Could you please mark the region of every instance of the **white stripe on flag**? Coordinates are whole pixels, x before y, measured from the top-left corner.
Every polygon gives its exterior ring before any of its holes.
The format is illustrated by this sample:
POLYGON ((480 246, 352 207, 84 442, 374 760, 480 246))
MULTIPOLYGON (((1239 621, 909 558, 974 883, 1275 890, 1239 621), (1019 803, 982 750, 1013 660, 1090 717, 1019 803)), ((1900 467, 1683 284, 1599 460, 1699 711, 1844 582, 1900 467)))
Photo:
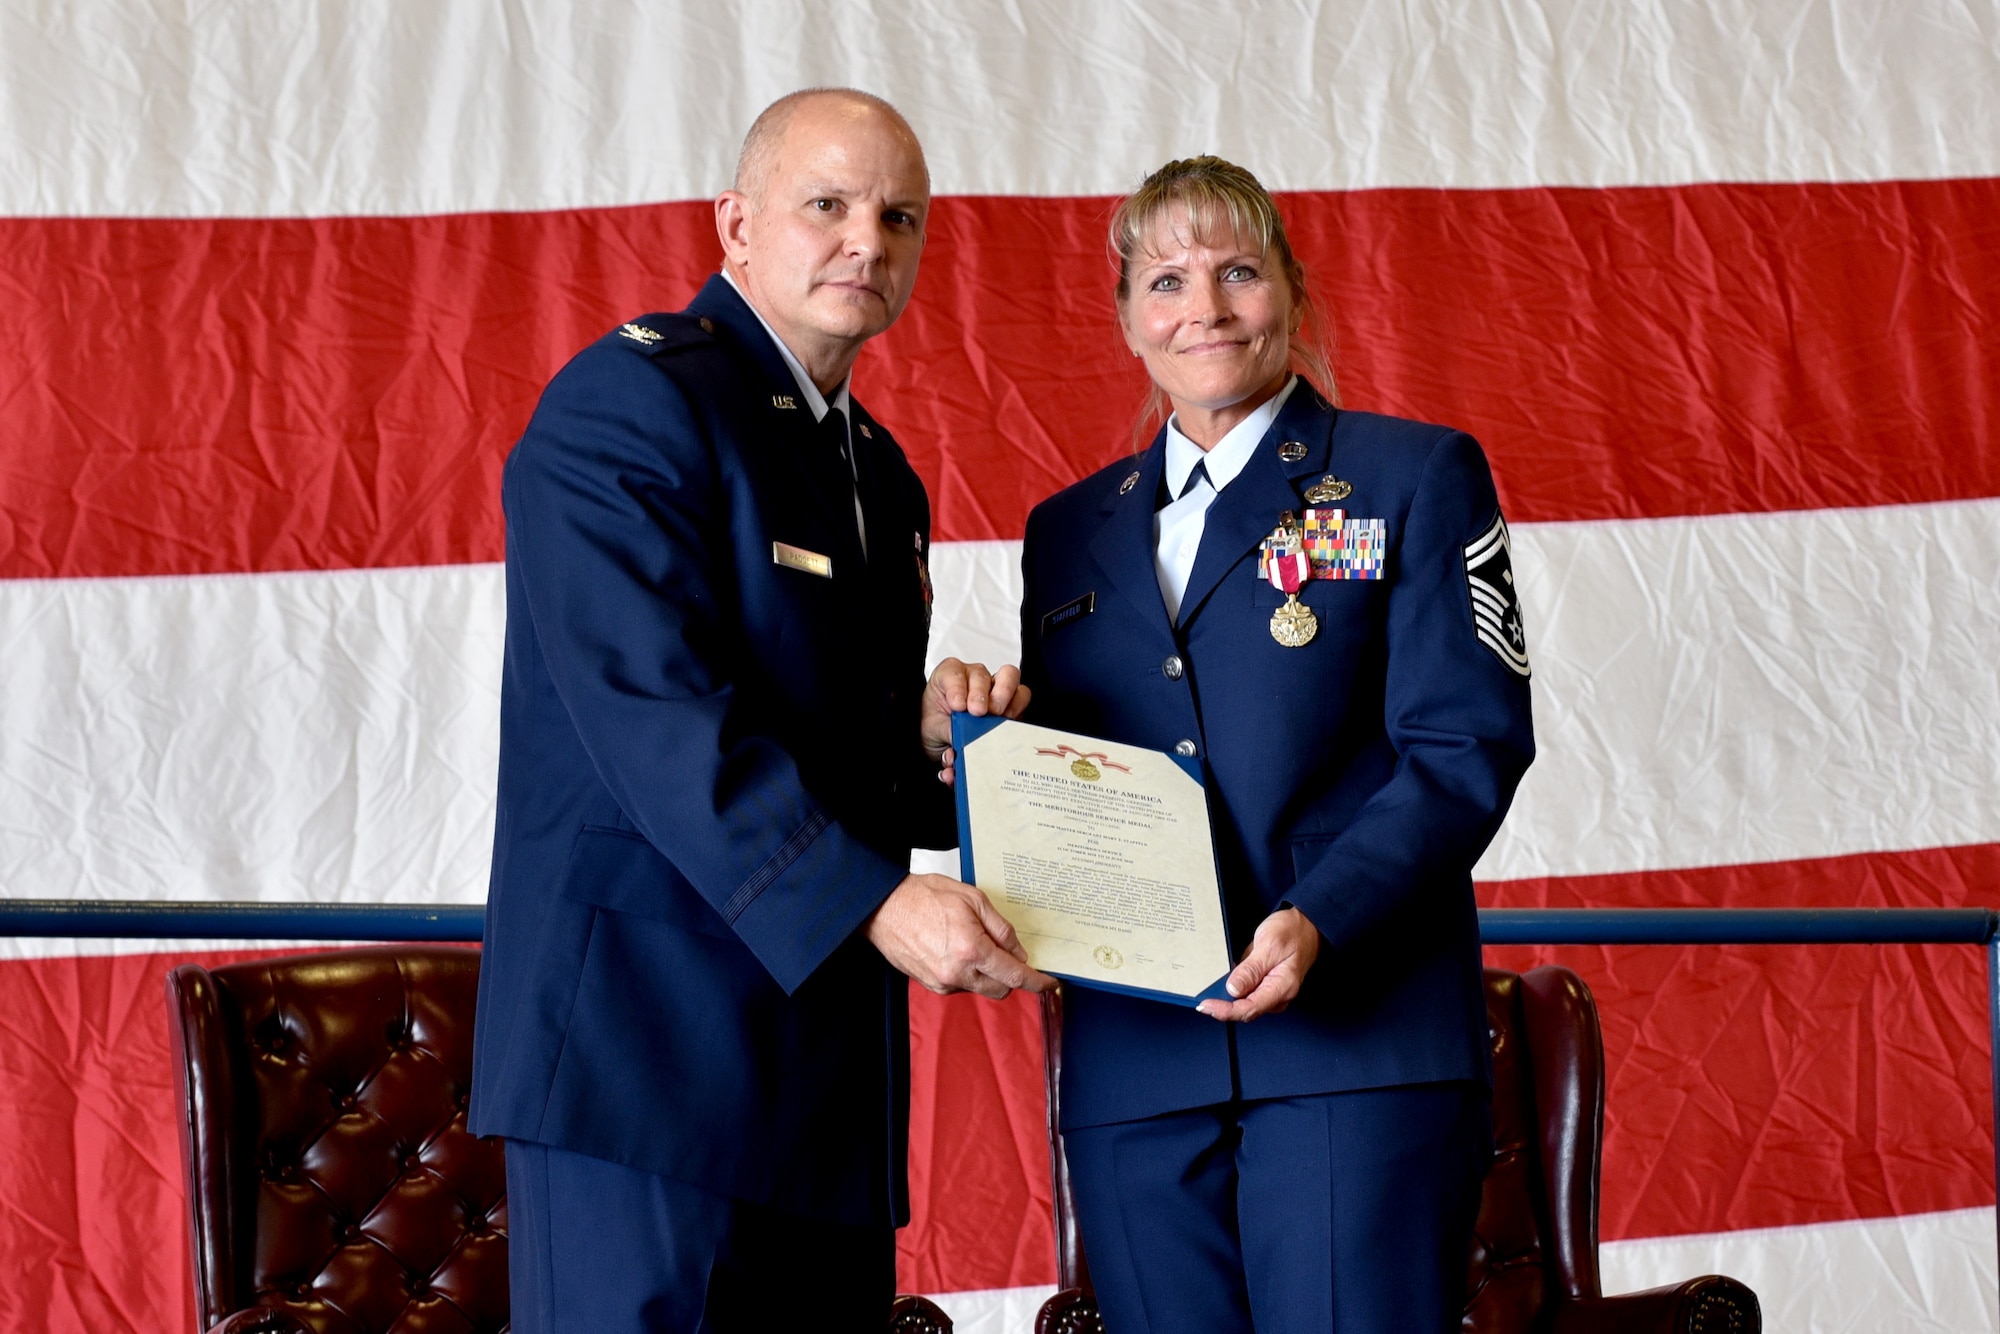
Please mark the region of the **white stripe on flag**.
POLYGON ((1022 1334, 1035 1328, 1035 1319, 1042 1304, 1057 1290, 1052 1285, 937 1294, 931 1297, 952 1320, 954 1334, 1022 1334))
POLYGON ((925 141, 940 194, 1118 194, 1163 160, 1209 150, 1241 160, 1277 189, 1447 188, 1946 178, 2000 174, 2000 137, 1967 127, 2000 123, 2000 48, 1990 7, 1922 0, 1797 7, 1731 0, 1668 7, 1555 0, 1536 6, 1349 0, 1216 6, 1181 0, 870 3, 623 6, 604 12, 550 0, 164 7, 136 0, 0 6, 0 214, 28 216, 296 216, 552 209, 708 197, 731 179, 735 145, 756 111, 779 94, 811 84, 859 84, 901 103, 925 141))
MULTIPOLYGON (((2000 761, 2000 500, 1933 505, 1635 521, 1510 526, 1532 660, 1538 754, 1505 825, 1475 874, 1492 880, 1791 860, 2000 840, 2000 808, 1990 799, 2000 761)), ((1016 660, 1019 543, 938 544, 932 654, 995 662, 1016 660)))
POLYGON ((1719 1272, 1747 1283, 1759 1296, 1764 1329, 1776 1334, 1960 1334, 1994 1330, 2000 1321, 1994 1210, 1985 1208, 1867 1220, 1614 1242, 1600 1248, 1604 1290, 1609 1293, 1636 1291, 1719 1272))
POLYGON ((2000 673, 2000 500, 1947 504, 1603 523, 1523 525, 1512 530, 1531 655, 1538 757, 1499 836, 1475 872, 1482 880, 1736 864, 1987 842, 2000 838, 2000 673))
MULTIPOLYGON (((1600 1249, 1604 1291, 1614 1294, 1677 1283, 1717 1272, 1744 1281, 1758 1294, 1764 1329, 1775 1334, 1962 1334, 1995 1330, 2000 1311, 1996 1296, 1994 1213, 1988 1208, 1894 1218, 1605 1243, 1600 1249)), ((1054 1288, 1034 1287, 936 1294, 932 1297, 954 1321, 958 1334, 1008 1334, 1033 1328, 1033 1317, 1054 1288)))
MULTIPOLYGON (((1774 861, 2000 840, 2000 809, 1990 799, 2000 746, 2000 500, 1925 506, 1648 521, 1517 526, 1513 535, 1533 654, 1540 756, 1480 875, 1492 879, 1774 861)), ((491 831, 503 593, 495 565, 318 574, 0 582, 0 654, 9 665, 0 708, 0 882, 13 897, 482 901, 491 831)), ((933 651, 994 663, 1016 660, 1019 543, 938 543, 933 651)))
POLYGON ((483 902, 490 859, 503 601, 497 565, 331 573, 0 582, 0 654, 7 686, 0 698, 0 882, 10 897, 483 902))

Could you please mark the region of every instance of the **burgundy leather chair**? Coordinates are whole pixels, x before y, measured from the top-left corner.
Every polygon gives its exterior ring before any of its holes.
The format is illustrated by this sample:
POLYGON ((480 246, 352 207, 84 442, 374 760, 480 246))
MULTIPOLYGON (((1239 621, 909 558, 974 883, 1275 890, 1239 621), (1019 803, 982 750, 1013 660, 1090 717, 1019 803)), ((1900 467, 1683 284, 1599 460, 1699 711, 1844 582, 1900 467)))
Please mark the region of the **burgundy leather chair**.
MULTIPOLYGON (((218 1334, 496 1334, 508 1328, 506 1193, 502 1141, 472 1137, 465 1128, 479 953, 467 948, 400 946, 283 957, 216 968, 178 966, 167 979, 181 1113, 197 1329, 218 1334)), ((887 1326, 897 1334, 950 1334, 950 1320, 922 1298, 899 1298, 887 1326)))
POLYGON ((210 969, 184 964, 168 974, 198 1329, 217 1334, 374 1334, 386 1330, 497 1334, 508 1326, 505 1175, 501 1142, 476 1139, 464 1129, 479 953, 462 947, 384 947, 276 958, 210 969))
MULTIPOLYGON (((1495 1158, 1485 1183, 1471 1253, 1463 1329, 1469 1334, 1761 1334, 1761 1313, 1755 1294, 1734 1279, 1706 1275, 1676 1285, 1610 1297, 1601 1294, 1597 1249, 1604 1082, 1602 1044, 1594 1003, 1582 979, 1566 968, 1542 967, 1522 975, 1488 968, 1485 978, 1494 1067, 1495 1158)), ((1044 998, 1043 1010, 1059 1290, 1038 1313, 1036 1334, 1103 1334, 1074 1217, 1074 1204, 1058 1126, 1061 1006, 1059 993, 1044 998)))

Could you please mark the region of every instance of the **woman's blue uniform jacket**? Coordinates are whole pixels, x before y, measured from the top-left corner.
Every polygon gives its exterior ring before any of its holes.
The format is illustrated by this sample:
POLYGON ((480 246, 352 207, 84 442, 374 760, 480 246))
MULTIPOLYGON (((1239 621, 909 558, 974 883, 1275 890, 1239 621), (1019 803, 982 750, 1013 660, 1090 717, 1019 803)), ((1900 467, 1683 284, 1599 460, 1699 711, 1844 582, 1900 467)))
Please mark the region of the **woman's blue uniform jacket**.
POLYGON ((476 1027, 470 1128, 574 1150, 800 1214, 882 1226, 904 1216, 908 985, 856 931, 906 873, 912 842, 952 844, 950 800, 917 738, 929 607, 929 508, 922 485, 887 432, 855 404, 853 438, 869 550, 865 560, 852 518, 855 484, 753 311, 718 277, 684 313, 642 317, 581 352, 551 382, 504 471, 507 611, 495 845, 476 1027), (798 551, 828 558, 827 572, 799 568, 798 551))
POLYGON ((1487 1034, 1471 868, 1494 835, 1533 753, 1527 662, 1495 488, 1477 442, 1457 430, 1334 408, 1302 383, 1242 471, 1212 503, 1177 625, 1169 622, 1155 574, 1153 528, 1164 456, 1164 430, 1143 455, 1114 464, 1044 502, 1030 515, 1024 549, 1023 676, 1034 692, 1029 718, 1045 725, 1166 751, 1192 741, 1204 767, 1233 947, 1240 953, 1259 922, 1282 903, 1296 906, 1319 928, 1327 943, 1291 1009, 1246 1025, 1224 1025, 1178 1005, 1068 987, 1062 1113, 1066 1126, 1101 1124, 1215 1103, 1488 1076, 1487 1034), (1288 510, 1303 517, 1306 489, 1331 477, 1352 487, 1336 508, 1387 525, 1384 578, 1310 581, 1299 596, 1318 618, 1318 636, 1298 649, 1274 641, 1269 620, 1285 596, 1258 577, 1259 546, 1288 510))

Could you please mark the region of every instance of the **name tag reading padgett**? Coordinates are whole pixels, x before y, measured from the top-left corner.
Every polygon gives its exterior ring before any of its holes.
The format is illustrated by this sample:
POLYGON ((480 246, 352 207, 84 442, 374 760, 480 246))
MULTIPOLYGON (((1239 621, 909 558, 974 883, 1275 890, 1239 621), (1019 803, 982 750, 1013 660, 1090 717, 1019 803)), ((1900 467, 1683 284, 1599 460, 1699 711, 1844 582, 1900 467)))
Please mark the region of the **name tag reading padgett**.
POLYGON ((781 542, 773 542, 773 559, 775 564, 825 578, 832 578, 832 565, 829 557, 781 542))

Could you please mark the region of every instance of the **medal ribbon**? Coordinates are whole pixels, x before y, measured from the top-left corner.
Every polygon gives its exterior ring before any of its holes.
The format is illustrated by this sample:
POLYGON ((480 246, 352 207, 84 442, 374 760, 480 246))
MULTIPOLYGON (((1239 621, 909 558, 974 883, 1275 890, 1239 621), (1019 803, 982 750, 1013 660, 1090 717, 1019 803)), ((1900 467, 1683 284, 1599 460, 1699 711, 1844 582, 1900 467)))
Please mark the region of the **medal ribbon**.
POLYGON ((1309 560, 1300 542, 1294 540, 1282 546, 1275 545, 1270 549, 1266 578, 1270 585, 1288 595, 1296 595, 1308 576, 1309 560))
POLYGON ((1084 753, 1066 744, 1054 748, 1036 747, 1036 754, 1060 757, 1067 755, 1099 763, 1105 767, 1127 773, 1131 772, 1130 766, 1112 761, 1103 752, 1084 753))

